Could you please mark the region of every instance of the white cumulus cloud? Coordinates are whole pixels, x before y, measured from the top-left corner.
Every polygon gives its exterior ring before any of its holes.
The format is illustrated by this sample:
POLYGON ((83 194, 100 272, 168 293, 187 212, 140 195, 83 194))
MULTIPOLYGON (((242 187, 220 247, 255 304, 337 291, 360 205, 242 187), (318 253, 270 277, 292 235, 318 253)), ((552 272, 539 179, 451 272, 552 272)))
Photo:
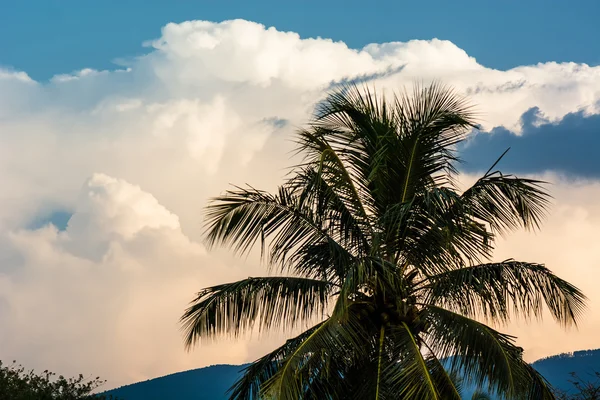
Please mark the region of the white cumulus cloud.
MULTIPOLYGON (((223 250, 208 253, 201 244, 202 209, 209 197, 219 195, 232 183, 272 189, 290 166, 291 132, 306 121, 314 104, 332 84, 352 79, 367 80, 386 91, 399 90, 417 80, 439 80, 454 86, 476 104, 486 128, 501 125, 518 131, 521 114, 536 105, 548 120, 556 120, 573 111, 597 112, 600 99, 600 67, 569 63, 545 63, 501 71, 488 68, 449 41, 439 40, 372 44, 358 50, 327 39, 302 39, 297 33, 280 31, 247 21, 238 20, 221 22, 192 21, 164 26, 160 38, 148 42, 148 54, 130 60, 124 68, 113 71, 85 70, 61 74, 46 82, 34 82, 22 71, 0 70, 0 228, 0 315, 4 324, 0 332, 0 359, 16 358, 33 367, 69 373, 88 372, 106 377, 115 385, 179 370, 220 362, 245 362, 271 346, 266 342, 213 344, 186 355, 176 321, 195 291, 206 285, 261 274, 256 259, 238 260, 223 250), (27 230, 34 220, 59 209, 74 213, 65 231, 49 226, 27 230)), ((529 254, 513 240, 500 249, 500 254, 530 256, 536 261, 554 262, 557 271, 586 286, 583 276, 569 275, 570 267, 594 275, 592 249, 577 247, 578 227, 566 229, 569 222, 592 232, 600 226, 595 205, 584 200, 584 194, 596 194, 596 185, 588 182, 576 190, 558 179, 559 205, 543 236, 520 237, 529 254), (553 244, 566 239, 581 252, 571 254, 580 261, 575 268, 553 244)), ((526 334, 522 345, 536 355, 552 354, 556 349, 526 334)))
POLYGON ((201 244, 191 241, 181 231, 177 217, 157 202, 154 197, 137 186, 102 174, 95 174, 83 186, 73 214, 65 231, 59 231, 51 224, 35 230, 19 230, 5 235, 0 239, 2 246, 14 255, 9 266, 0 273, 0 313, 3 323, 0 338, 3 358, 15 358, 31 366, 53 368, 64 373, 101 374, 111 379, 111 385, 121 384, 203 364, 237 362, 246 357, 248 352, 244 343, 230 343, 225 347, 207 346, 197 354, 185 354, 178 326, 178 318, 192 296, 199 288, 224 281, 241 272, 214 256, 209 257, 201 244))

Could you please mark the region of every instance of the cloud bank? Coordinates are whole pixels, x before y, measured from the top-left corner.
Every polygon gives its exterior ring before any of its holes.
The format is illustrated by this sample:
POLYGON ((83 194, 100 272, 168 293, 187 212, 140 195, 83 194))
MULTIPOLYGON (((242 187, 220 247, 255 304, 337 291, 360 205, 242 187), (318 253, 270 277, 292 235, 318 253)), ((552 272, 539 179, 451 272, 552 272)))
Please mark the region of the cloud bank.
POLYGON ((522 115, 521 120, 521 135, 516 135, 504 127, 496 127, 488 133, 484 132, 475 135, 462 147, 461 155, 468 163, 464 164, 464 169, 470 171, 481 169, 501 155, 504 150, 511 149, 502 161, 501 166, 515 172, 522 173, 542 173, 549 170, 559 172, 573 178, 580 177, 600 179, 600 162, 598 162, 597 150, 600 146, 600 114, 587 115, 584 111, 569 113, 559 120, 554 122, 548 121, 536 106, 522 115))
MULTIPOLYGON (((567 148, 582 151, 584 139, 593 136, 594 127, 580 128, 598 119, 600 95, 600 68, 571 63, 546 63, 500 71, 484 67, 451 42, 440 40, 372 44, 357 50, 327 39, 301 39, 297 33, 283 32, 245 20, 219 22, 193 21, 164 26, 160 38, 147 42, 148 54, 128 61, 119 71, 83 70, 59 75, 47 82, 34 82, 24 71, 0 70, 0 215, 0 359, 17 359, 31 367, 74 374, 83 372, 106 377, 112 386, 213 363, 242 363, 258 356, 283 337, 269 341, 254 339, 205 345, 186 355, 176 321, 195 291, 207 285, 262 274, 257 258, 236 259, 225 250, 206 251, 202 244, 202 209, 208 198, 222 193, 230 183, 247 183, 269 190, 280 181, 288 164, 293 130, 305 122, 316 103, 332 85, 349 80, 365 80, 384 91, 398 91, 416 81, 439 80, 453 86, 477 105, 485 133, 468 147, 475 170, 501 152, 509 141, 520 155, 538 148, 556 148, 556 141, 568 142, 567 148), (72 215, 66 224, 51 224, 58 216, 72 215), (533 106, 542 117, 525 121, 533 106), (570 135, 558 133, 563 126, 570 135)), ((557 200, 543 232, 537 235, 521 233, 499 244, 498 258, 521 257, 544 263, 594 296, 593 279, 597 276, 598 256, 589 240, 600 226, 600 210, 591 199, 600 194, 595 174, 586 174, 581 164, 549 160, 522 167, 517 163, 508 166, 527 173, 543 174, 556 183, 551 189, 557 200), (547 171, 557 168, 588 179, 568 182, 547 171)), ((552 325, 512 326, 529 359, 582 347, 600 347, 592 330, 600 321, 600 298, 592 298, 589 319, 574 340, 556 342, 565 335, 552 325)))

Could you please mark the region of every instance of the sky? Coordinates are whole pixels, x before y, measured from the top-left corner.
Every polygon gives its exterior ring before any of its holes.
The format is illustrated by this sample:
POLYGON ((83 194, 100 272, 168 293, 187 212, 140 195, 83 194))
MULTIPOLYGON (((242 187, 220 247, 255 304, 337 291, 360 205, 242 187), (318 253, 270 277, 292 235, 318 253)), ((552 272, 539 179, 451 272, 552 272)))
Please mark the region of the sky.
POLYGON ((600 276, 600 255, 596 240, 600 225, 600 162, 596 161, 600 138, 600 49, 597 39, 600 29, 592 18, 600 12, 598 2, 506 2, 380 2, 368 7, 359 2, 282 2, 142 1, 1 1, 0 30, 0 242, 0 360, 17 360, 29 368, 48 369, 69 375, 81 373, 107 378, 111 387, 210 364, 250 362, 284 340, 283 333, 206 343, 187 354, 177 320, 195 292, 206 286, 266 273, 255 254, 239 259, 226 249, 207 250, 202 241, 203 208, 209 198, 224 192, 230 184, 247 184, 272 191, 281 180, 290 164, 291 136, 309 117, 313 107, 333 83, 363 76, 382 91, 397 91, 416 82, 438 80, 452 86, 476 105, 483 128, 459 148, 463 159, 461 181, 466 185, 487 169, 506 148, 512 148, 499 165, 504 172, 545 179, 554 198, 550 214, 539 232, 518 232, 498 241, 494 260, 515 259, 544 263, 560 276, 579 286, 590 298, 586 317, 578 330, 565 331, 548 318, 541 322, 517 321, 501 329, 517 336, 528 361, 561 352, 600 347, 600 295, 595 286, 600 276))

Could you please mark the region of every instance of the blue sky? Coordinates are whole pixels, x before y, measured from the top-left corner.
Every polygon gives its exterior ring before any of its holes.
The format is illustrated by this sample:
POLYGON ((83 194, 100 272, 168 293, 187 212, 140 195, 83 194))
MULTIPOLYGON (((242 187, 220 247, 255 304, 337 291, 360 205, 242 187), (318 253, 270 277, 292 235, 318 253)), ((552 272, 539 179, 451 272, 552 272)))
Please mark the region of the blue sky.
POLYGON ((372 42, 405 41, 411 39, 430 39, 435 37, 452 41, 484 65, 500 69, 546 61, 570 61, 595 65, 600 64, 600 27, 597 20, 600 13, 600 2, 592 0, 556 1, 530 0, 482 1, 473 0, 379 1, 374 3, 354 0, 309 1, 177 0, 1 0, 2 10, 0 14, 0 64, 25 71, 36 80, 44 80, 54 75, 84 68, 111 69, 115 59, 145 53, 142 42, 160 36, 160 27, 167 23, 196 19, 216 21, 241 18, 300 33, 304 37, 325 37, 343 41, 355 49, 372 42))
POLYGON ((600 167, 596 153, 600 145, 600 16, 599 1, 434 1, 408 2, 308 1, 76 0, 0 0, 0 215, 0 359, 17 359, 29 368, 54 370, 68 375, 99 375, 115 386, 210 364, 247 362, 264 354, 286 337, 219 342, 187 354, 183 347, 177 320, 193 294, 203 287, 266 273, 257 257, 235 258, 226 250, 210 251, 203 246, 203 208, 208 198, 224 192, 232 183, 273 190, 288 170, 294 128, 305 124, 314 105, 335 82, 364 77, 379 90, 396 91, 416 81, 441 80, 467 95, 479 114, 483 130, 460 148, 465 162, 460 179, 468 183, 488 168, 508 146, 511 150, 498 166, 502 171, 546 180, 554 198, 550 214, 540 233, 519 232, 498 240, 495 260, 512 258, 542 263, 583 290, 590 298, 590 309, 578 332, 565 331, 551 321, 506 326, 507 333, 518 336, 528 361, 561 352, 600 347, 600 303, 597 234, 600 229, 600 167))

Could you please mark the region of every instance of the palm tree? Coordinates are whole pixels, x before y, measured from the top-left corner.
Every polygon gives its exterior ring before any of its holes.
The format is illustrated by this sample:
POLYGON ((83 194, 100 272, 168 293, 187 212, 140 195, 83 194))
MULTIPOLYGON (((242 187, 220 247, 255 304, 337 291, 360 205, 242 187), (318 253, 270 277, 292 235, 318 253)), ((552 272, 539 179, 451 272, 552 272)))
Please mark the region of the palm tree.
POLYGON ((237 187, 214 199, 207 208, 207 244, 226 244, 243 254, 259 243, 273 274, 202 289, 181 318, 188 349, 202 340, 225 334, 237 335, 252 329, 308 328, 247 367, 243 375, 230 390, 231 399, 460 399, 450 374, 459 371, 474 382, 509 398, 553 399, 546 381, 522 359, 522 349, 516 346, 513 339, 486 324, 507 322, 512 316, 541 317, 545 308, 563 326, 575 325, 586 301, 582 292, 540 264, 512 260, 490 262, 495 236, 518 228, 537 229, 550 199, 539 181, 504 175, 495 169, 497 162, 470 188, 460 193, 456 182, 458 157, 456 147, 475 126, 473 108, 452 90, 436 84, 396 96, 389 103, 382 95, 350 85, 333 92, 318 106, 309 127, 299 131, 296 145, 303 162, 292 168, 285 182, 273 194, 250 187, 237 187), (441 359, 450 356, 450 365, 443 365, 441 359))

